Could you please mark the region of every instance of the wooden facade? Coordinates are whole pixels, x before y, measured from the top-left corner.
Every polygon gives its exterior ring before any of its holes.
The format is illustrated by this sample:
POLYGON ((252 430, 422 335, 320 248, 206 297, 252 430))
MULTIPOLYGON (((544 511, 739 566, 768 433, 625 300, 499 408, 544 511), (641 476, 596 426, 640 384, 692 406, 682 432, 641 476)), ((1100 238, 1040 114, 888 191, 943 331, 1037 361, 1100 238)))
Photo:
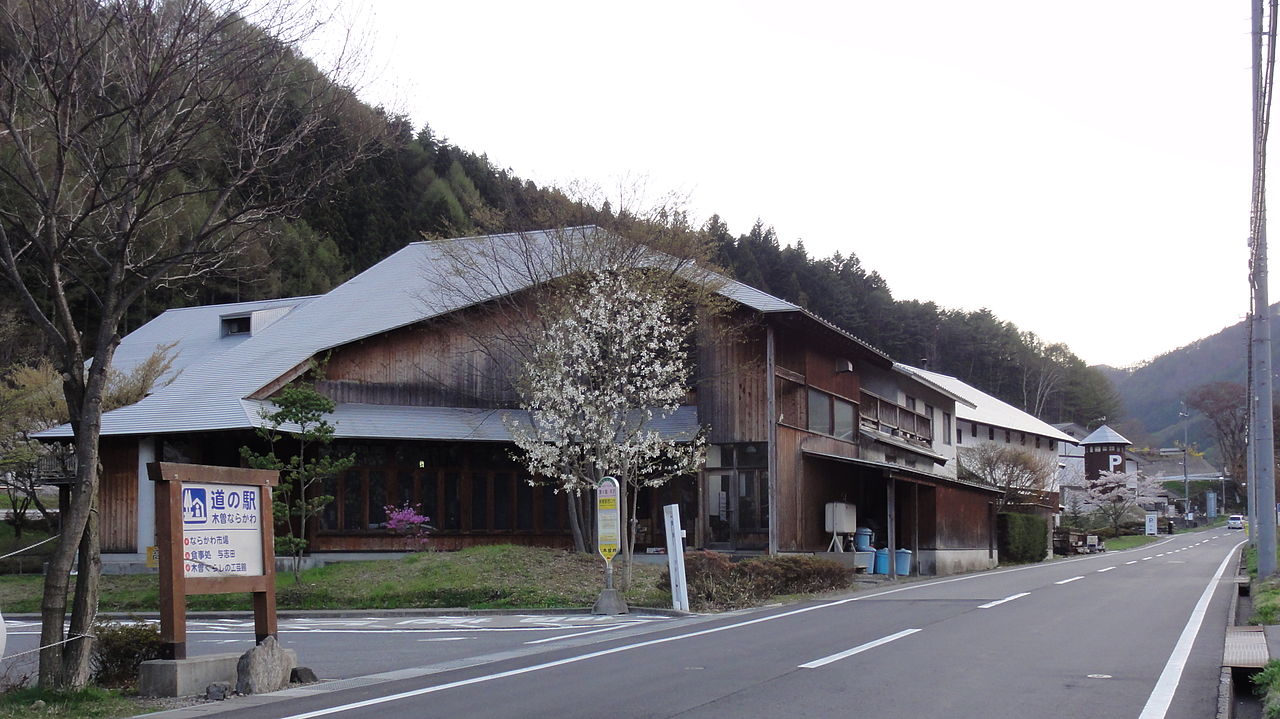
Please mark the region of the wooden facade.
POLYGON ((103 437, 100 443, 101 469, 98 515, 102 553, 135 553, 143 550, 137 547, 139 487, 138 477, 139 465, 137 443, 129 438, 103 437))
MULTIPOLYGON (((943 476, 936 444, 952 441, 934 428, 939 406, 954 417, 954 400, 896 370, 890 359, 809 314, 793 311, 762 313, 741 305, 698 336, 696 382, 689 395, 709 439, 708 463, 700 475, 643 493, 636 510, 640 549, 662 543, 662 505, 678 503, 693 546, 733 550, 822 552, 832 539, 824 527, 825 504, 838 501, 857 505, 859 523, 873 530, 880 544, 919 551, 982 550, 992 547, 995 526, 989 492, 943 476)), ((535 484, 510 458, 514 446, 507 442, 340 438, 332 452, 357 455, 354 467, 325 483, 324 493, 334 496, 311 533, 314 552, 403 550, 414 545, 386 527, 388 507, 415 506, 432 521, 431 547, 455 549, 477 544, 508 543, 566 547, 571 543, 565 497, 535 484)), ((506 319, 483 308, 474 308, 353 341, 325 353, 318 389, 339 404, 466 408, 514 407, 510 373, 485 337, 501 340, 506 319)), ((138 461, 137 438, 104 439, 103 534, 105 551, 136 552, 136 506, 138 461)), ((239 465, 238 447, 258 441, 246 431, 160 437, 158 452, 162 460, 239 465)), ((287 376, 267 384, 255 397, 264 398, 305 369, 302 364, 287 376)))

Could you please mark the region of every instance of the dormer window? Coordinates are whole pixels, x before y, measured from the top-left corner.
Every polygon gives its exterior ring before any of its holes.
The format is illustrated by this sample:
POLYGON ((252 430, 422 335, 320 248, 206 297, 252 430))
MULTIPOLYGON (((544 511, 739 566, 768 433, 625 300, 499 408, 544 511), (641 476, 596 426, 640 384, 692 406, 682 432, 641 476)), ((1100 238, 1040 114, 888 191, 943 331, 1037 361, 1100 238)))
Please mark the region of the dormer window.
POLYGON ((242 335, 246 335, 250 334, 251 328, 251 319, 249 315, 222 317, 222 336, 242 335))

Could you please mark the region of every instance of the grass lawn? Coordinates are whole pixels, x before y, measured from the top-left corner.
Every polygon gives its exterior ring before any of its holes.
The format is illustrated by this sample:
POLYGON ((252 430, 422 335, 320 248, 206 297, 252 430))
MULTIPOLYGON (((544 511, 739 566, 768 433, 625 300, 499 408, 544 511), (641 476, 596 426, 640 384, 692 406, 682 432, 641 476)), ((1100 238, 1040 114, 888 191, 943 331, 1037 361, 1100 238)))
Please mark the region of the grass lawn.
MULTIPOLYGON (((277 574, 278 609, 434 608, 439 607, 492 608, 587 607, 593 604, 603 584, 603 563, 598 556, 541 548, 500 545, 469 548, 458 552, 420 552, 398 560, 342 562, 303 572, 298 585, 289 572, 277 574)), ((103 575, 100 612, 152 612, 158 609, 158 577, 154 575, 103 575)), ((42 585, 41 575, 0 576, 0 607, 7 613, 38 612, 42 585)), ((671 597, 657 586, 664 565, 636 564, 631 589, 625 593, 627 603, 637 606, 668 606, 671 597)), ((188 611, 251 609, 248 595, 231 595, 197 595, 188 598, 188 611)), ((614 566, 620 578, 624 568, 617 561, 614 566)))
POLYGON ((96 688, 89 688, 79 692, 52 693, 33 688, 27 688, 0 694, 0 719, 34 719, 38 717, 50 717, 86 719, 112 719, 135 716, 140 713, 155 711, 165 708, 162 702, 145 700, 125 696, 119 691, 96 688), (44 702, 43 707, 38 708, 37 701, 44 702))
POLYGON ((1106 540, 1105 545, 1108 551, 1117 551, 1124 550, 1146 545, 1159 540, 1162 536, 1126 535, 1106 540))

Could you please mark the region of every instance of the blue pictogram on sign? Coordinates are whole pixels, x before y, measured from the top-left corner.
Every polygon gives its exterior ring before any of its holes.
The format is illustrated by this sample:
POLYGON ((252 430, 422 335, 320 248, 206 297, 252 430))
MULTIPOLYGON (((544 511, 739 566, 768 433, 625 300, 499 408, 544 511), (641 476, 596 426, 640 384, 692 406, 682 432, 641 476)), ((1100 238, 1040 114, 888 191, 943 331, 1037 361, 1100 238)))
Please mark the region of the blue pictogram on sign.
POLYGON ((182 512, 184 525, 208 523, 209 509, 207 496, 205 488, 194 487, 196 488, 184 488, 182 498, 182 512))

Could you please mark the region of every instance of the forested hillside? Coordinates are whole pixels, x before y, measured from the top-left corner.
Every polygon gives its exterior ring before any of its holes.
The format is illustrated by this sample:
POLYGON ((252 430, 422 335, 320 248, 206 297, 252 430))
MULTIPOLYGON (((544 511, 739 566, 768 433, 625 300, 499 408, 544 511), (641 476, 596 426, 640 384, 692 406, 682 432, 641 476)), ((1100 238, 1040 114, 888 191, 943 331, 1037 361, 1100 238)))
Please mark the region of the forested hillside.
MULTIPOLYGON (((152 291, 138 303, 126 322, 125 331, 134 329, 168 307, 319 293, 424 235, 442 237, 539 227, 548 222, 610 224, 611 212, 578 204, 554 189, 538 187, 493 164, 486 156, 460 148, 424 128, 416 132, 404 118, 387 118, 392 140, 383 152, 365 161, 322 199, 307 206, 295 220, 277 222, 270 235, 211 280, 152 291)), ((858 242, 874 242, 876 238, 857 238, 846 253, 826 258, 810 257, 802 244, 781 244, 774 230, 761 220, 745 234, 736 235, 716 216, 704 225, 717 264, 736 278, 805 307, 902 361, 956 376, 1046 420, 1097 424, 1096 418, 1118 416, 1118 400, 1105 376, 1089 368, 1064 345, 1049 345, 985 310, 966 312, 941 308, 931 302, 897 301, 880 275, 862 266, 853 250, 858 242)), ((42 354, 40 337, 23 326, 21 313, 0 297, 0 367, 42 354)))
MULTIPOLYGON (((1182 440, 1183 429, 1179 415, 1182 400, 1196 387, 1215 382, 1246 383, 1247 333, 1243 321, 1183 347, 1167 352, 1136 368, 1122 370, 1111 368, 1101 368, 1109 375, 1121 398, 1129 420, 1126 437, 1154 445, 1169 446, 1182 440)), ((1213 449, 1214 443, 1209 434, 1208 422, 1196 412, 1192 412, 1188 429, 1188 440, 1202 449, 1213 449)), ((1273 338, 1277 331, 1276 321, 1280 305, 1272 305, 1273 338)), ((1273 366, 1279 367, 1280 354, 1273 345, 1273 366)))

